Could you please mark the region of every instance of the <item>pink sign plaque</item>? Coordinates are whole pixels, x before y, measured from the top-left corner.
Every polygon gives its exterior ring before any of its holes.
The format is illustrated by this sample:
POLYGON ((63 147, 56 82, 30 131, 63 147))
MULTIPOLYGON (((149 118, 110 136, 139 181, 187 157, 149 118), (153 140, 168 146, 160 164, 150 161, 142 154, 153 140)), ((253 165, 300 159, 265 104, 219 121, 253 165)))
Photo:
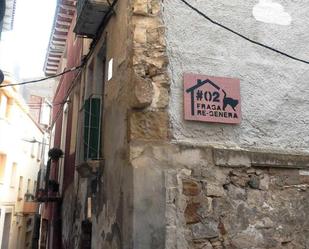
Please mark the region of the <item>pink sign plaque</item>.
POLYGON ((213 122, 233 124, 239 124, 241 120, 241 111, 240 88, 240 81, 234 78, 216 77, 186 73, 184 76, 184 116, 185 120, 190 120, 206 122, 213 122))

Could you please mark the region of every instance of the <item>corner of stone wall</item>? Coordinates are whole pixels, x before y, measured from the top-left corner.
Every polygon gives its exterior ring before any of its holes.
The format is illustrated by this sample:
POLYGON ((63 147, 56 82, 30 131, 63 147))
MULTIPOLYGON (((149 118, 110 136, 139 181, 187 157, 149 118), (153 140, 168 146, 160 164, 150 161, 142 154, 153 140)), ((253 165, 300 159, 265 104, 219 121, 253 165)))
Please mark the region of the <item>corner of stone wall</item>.
POLYGON ((168 60, 165 41, 165 29, 163 25, 161 14, 161 4, 159 0, 132 0, 132 70, 130 100, 129 127, 129 140, 163 140, 165 141, 169 139, 169 119, 167 109, 169 101, 169 86, 170 82, 167 71, 168 60))

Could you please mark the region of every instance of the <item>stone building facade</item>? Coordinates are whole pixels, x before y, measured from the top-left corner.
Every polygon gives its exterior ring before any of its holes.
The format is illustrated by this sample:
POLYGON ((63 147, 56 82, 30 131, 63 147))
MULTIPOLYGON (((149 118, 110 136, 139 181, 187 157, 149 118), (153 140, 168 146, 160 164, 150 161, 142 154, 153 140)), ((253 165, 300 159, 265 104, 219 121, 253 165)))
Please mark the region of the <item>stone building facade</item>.
MULTIPOLYGON (((308 199, 309 167, 307 124, 308 120, 306 93, 307 65, 253 44, 217 26, 203 18, 182 1, 132 0, 114 2, 108 9, 100 25, 92 35, 85 16, 79 13, 75 14, 68 36, 66 48, 81 41, 80 53, 70 54, 69 50, 63 54, 61 62, 67 62, 64 58, 75 57, 70 67, 79 65, 78 58, 85 58, 83 67, 60 86, 54 102, 66 101, 66 105, 58 106, 54 111, 54 127, 57 143, 65 152, 64 164, 57 168, 61 187, 63 183, 61 211, 62 248, 198 248, 213 249, 226 248, 233 249, 288 248, 303 249, 309 247, 308 199), (183 75, 187 72, 240 79, 242 106, 242 122, 238 125, 186 121, 183 117, 183 75), (89 113, 94 117, 98 116, 96 130, 91 133, 85 124, 89 113), (93 39, 74 38, 73 29, 79 34, 85 35, 93 39), (95 114, 95 102, 100 104, 95 114), (88 109, 88 103, 94 108, 88 109)), ((221 1, 192 1, 191 4, 214 19, 247 36, 298 57, 309 58, 307 51, 308 38, 304 20, 308 20, 305 2, 300 0, 291 2, 281 1, 274 2, 225 0, 221 1), (272 13, 273 19, 264 13, 263 9, 272 13)))

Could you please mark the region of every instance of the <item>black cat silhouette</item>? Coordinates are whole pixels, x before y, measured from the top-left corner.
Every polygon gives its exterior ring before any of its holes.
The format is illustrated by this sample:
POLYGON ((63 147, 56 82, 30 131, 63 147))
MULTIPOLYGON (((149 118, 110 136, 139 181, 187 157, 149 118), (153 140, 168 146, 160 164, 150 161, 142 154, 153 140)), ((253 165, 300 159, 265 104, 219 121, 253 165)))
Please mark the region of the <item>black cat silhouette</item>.
POLYGON ((238 104, 240 102, 236 99, 230 98, 231 97, 226 97, 226 93, 222 88, 223 94, 224 92, 223 105, 223 111, 225 111, 225 109, 228 105, 232 107, 234 111, 236 111, 235 108, 238 104))

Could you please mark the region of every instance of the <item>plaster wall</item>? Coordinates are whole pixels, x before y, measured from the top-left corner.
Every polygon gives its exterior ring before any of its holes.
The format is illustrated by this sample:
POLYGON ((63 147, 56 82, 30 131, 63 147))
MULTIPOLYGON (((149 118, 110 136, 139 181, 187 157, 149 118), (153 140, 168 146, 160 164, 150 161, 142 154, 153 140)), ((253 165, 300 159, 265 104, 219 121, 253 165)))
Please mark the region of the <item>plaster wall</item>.
POLYGON ((92 248, 129 248, 132 244, 132 235, 130 232, 132 228, 132 187, 132 169, 130 168, 126 157, 128 149, 127 140, 127 127, 126 123, 127 115, 128 101, 127 94, 130 81, 130 60, 128 47, 130 34, 129 25, 130 6, 128 1, 118 1, 114 11, 118 14, 112 16, 93 54, 92 58, 95 64, 94 82, 97 92, 101 92, 103 97, 102 130, 102 135, 101 146, 104 160, 101 164, 98 172, 97 185, 97 191, 92 197, 92 248))
MULTIPOLYGON (((308 65, 294 61, 271 51, 255 45, 211 23, 190 9, 179 0, 163 1, 162 11, 166 29, 166 37, 169 62, 169 72, 171 80, 171 93, 169 111, 172 128, 172 135, 174 140, 197 144, 214 144, 232 147, 247 147, 270 148, 284 150, 308 151, 308 129, 309 115, 308 110, 309 104, 306 99, 309 91, 309 70, 308 65), (241 83, 242 121, 240 125, 213 124, 187 121, 183 120, 183 76, 184 72, 216 76, 239 78, 241 83)), ((294 56, 309 60, 308 44, 309 38, 307 24, 309 20, 309 7, 307 2, 302 0, 290 1, 279 0, 273 1, 242 1, 238 0, 206 1, 197 0, 190 3, 216 21, 225 25, 252 39, 288 53, 294 56)))
MULTIPOLYGON (((77 248, 81 245, 82 235, 81 222, 89 219, 92 224, 92 233, 91 248, 129 248, 132 244, 132 177, 132 170, 126 157, 128 148, 127 141, 127 124, 128 100, 127 93, 130 86, 131 70, 130 64, 132 59, 128 54, 128 50, 130 32, 129 19, 130 12, 129 1, 118 1, 115 7, 115 15, 112 15, 104 31, 94 49, 81 75, 81 84, 76 85, 76 91, 80 99, 80 107, 91 94, 99 95, 103 100, 102 111, 101 142, 102 158, 97 169, 96 174, 86 177, 79 175, 75 170, 75 182, 66 189, 62 206, 62 215, 64 222, 62 228, 62 241, 64 248, 77 248), (112 60, 112 77, 107 80, 108 64, 112 60), (88 216, 88 198, 91 198, 91 217, 88 216)), ((84 161, 77 156, 75 166, 84 161)), ((76 152, 80 155, 77 141, 76 152)), ((74 131, 78 133, 71 135, 79 137, 78 131, 74 131)), ((77 111, 80 115, 79 109, 77 108, 71 112, 77 111)), ((74 37, 74 33, 70 33, 70 37, 74 37)), ((73 51, 68 51, 70 57, 73 51)), ((88 41, 83 41, 85 46, 88 41)), ((79 115, 78 120, 82 120, 79 115)), ((68 129, 71 130, 70 123, 68 129)))
POLYGON ((10 111, 8 117, 0 117, 0 153, 6 155, 6 161, 3 181, 0 185, 0 204, 10 204, 15 205, 16 212, 20 212, 23 206, 23 199, 26 192, 28 179, 30 179, 31 183, 29 191, 33 193, 33 184, 37 179, 37 174, 40 164, 40 151, 38 143, 34 143, 26 142, 34 139, 37 141, 42 141, 43 133, 33 121, 27 113, 25 109, 19 105, 15 98, 13 97, 10 104, 10 111), (21 189, 22 189, 21 195, 22 199, 17 202, 19 178, 21 175, 23 178, 21 189), (15 163, 15 175, 11 175, 13 174, 12 168, 15 163))
POLYGON ((12 213, 11 222, 7 224, 10 228, 5 227, 3 221, 0 225, 0 243, 4 235, 9 244, 9 248, 23 248, 25 243, 26 223, 26 218, 30 216, 25 214, 24 204, 26 200, 24 195, 27 193, 34 195, 38 173, 41 161, 41 150, 38 143, 31 143, 30 140, 42 141, 44 133, 31 118, 21 97, 17 92, 12 89, 5 89, 0 91, 0 95, 8 97, 8 111, 6 116, 0 116, 0 153, 6 155, 6 159, 3 180, 0 185, 0 196, 1 220, 3 220, 6 213, 12 213), (20 227, 20 232, 19 245, 16 244, 18 231, 18 227, 20 227), (24 178, 20 182, 20 177, 24 178))

